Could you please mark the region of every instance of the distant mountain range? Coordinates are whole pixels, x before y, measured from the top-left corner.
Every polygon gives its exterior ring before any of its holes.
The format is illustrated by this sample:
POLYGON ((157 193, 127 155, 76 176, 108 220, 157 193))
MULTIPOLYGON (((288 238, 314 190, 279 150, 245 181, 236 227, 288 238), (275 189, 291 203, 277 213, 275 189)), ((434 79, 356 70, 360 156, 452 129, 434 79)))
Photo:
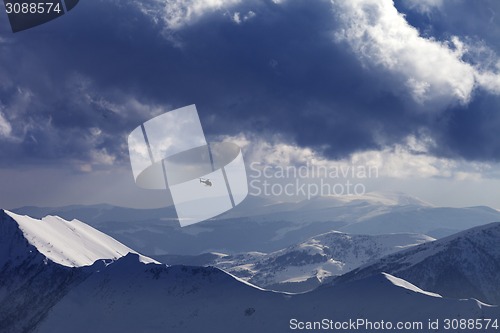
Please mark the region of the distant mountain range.
POLYGON ((290 292, 302 292, 311 290, 337 276, 341 275, 367 263, 372 262, 384 256, 434 239, 425 235, 407 234, 393 234, 373 236, 365 235, 351 235, 333 231, 325 234, 318 235, 306 241, 269 254, 257 252, 242 253, 234 255, 226 255, 218 253, 209 253, 198 256, 152 256, 160 261, 167 263, 213 266, 220 268, 246 281, 266 289, 290 292))
POLYGON ((209 252, 219 252, 229 254, 245 252, 259 252, 270 253, 305 241, 314 236, 335 230, 352 234, 380 235, 394 233, 405 233, 424 234, 434 238, 441 238, 472 227, 500 221, 500 212, 487 207, 449 208, 443 207, 435 207, 416 198, 398 193, 373 193, 360 197, 319 197, 295 203, 285 202, 276 202, 270 199, 250 196, 241 204, 231 211, 212 220, 183 228, 179 227, 173 207, 147 210, 124 208, 105 205, 52 208, 25 207, 13 210, 17 213, 40 218, 49 214, 69 219, 77 218, 95 227, 125 244, 143 253, 154 255, 174 254, 181 255, 196 255, 209 252))
MULTIPOLYGON (((360 319, 357 332, 369 332, 374 331, 365 323, 383 321, 392 325, 404 321, 415 324, 422 323, 421 331, 425 331, 428 320, 451 318, 499 318, 499 309, 474 300, 456 300, 425 291, 406 281, 386 273, 377 273, 364 278, 321 287, 308 293, 293 295, 267 291, 255 287, 216 268, 206 267, 165 266, 135 252, 109 237, 78 221, 68 221, 55 217, 33 219, 0 210, 0 331, 12 333, 23 332, 51 333, 58 332, 92 333, 137 332, 145 333, 160 332, 264 332, 291 332, 294 324, 342 322, 360 319), (89 264, 96 256, 100 258, 89 264)), ((407 330, 385 328, 381 332, 402 332, 407 330)), ((491 328, 477 331, 497 331, 491 328)))
POLYGON ((365 278, 381 272, 385 272, 402 278, 417 285, 421 288, 435 292, 447 297, 460 298, 472 297, 491 304, 500 304, 500 223, 494 223, 483 226, 476 227, 436 241, 423 244, 385 257, 363 267, 357 269, 336 279, 334 283, 339 284, 365 278))

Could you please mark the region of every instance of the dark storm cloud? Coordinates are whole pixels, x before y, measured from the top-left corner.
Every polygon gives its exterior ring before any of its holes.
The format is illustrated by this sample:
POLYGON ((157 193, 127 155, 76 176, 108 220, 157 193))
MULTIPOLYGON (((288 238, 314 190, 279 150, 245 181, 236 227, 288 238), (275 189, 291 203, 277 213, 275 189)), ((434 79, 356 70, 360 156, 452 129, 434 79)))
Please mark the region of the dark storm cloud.
POLYGON ((473 101, 466 107, 454 107, 444 113, 441 120, 436 122, 437 126, 434 129, 434 136, 439 144, 434 153, 452 158, 463 158, 469 160, 500 160, 500 142, 498 134, 500 126, 500 98, 483 92, 479 91, 473 101))
POLYGON ((0 91, 1 111, 12 128, 9 134, 0 135, 1 163, 36 163, 66 160, 93 161, 96 151, 104 151, 122 161, 127 161, 126 135, 139 124, 157 114, 162 106, 166 109, 196 103, 207 135, 234 134, 245 132, 266 136, 277 135, 301 145, 316 148, 329 157, 342 157, 355 151, 380 148, 401 142, 407 135, 425 133, 436 141, 435 154, 482 160, 497 160, 500 143, 495 138, 500 118, 495 110, 496 98, 486 93, 477 95, 470 105, 463 107, 452 107, 440 113, 427 113, 414 110, 416 104, 394 88, 395 84, 383 71, 364 68, 346 45, 333 42, 333 33, 337 26, 329 1, 291 1, 278 5, 268 1, 250 1, 233 9, 244 13, 252 9, 257 16, 238 25, 220 11, 209 13, 165 38, 165 27, 143 14, 131 2, 85 1, 69 14, 48 24, 14 35, 4 32, 1 50, 0 91))
MULTIPOLYGON (((492 0, 475 1, 448 1, 438 2, 438 6, 428 8, 424 11, 418 10, 410 2, 400 1, 395 1, 396 6, 405 16, 409 23, 418 28, 422 35, 444 41, 449 40, 451 36, 460 36, 468 45, 468 52, 464 56, 464 60, 483 69, 488 69, 498 72, 498 65, 500 50, 500 2, 492 0)), ((472 101, 464 106, 452 106, 446 110, 429 125, 438 144, 433 153, 442 156, 472 160, 500 160, 500 141, 497 134, 500 127, 500 98, 479 88, 473 95, 472 101)))

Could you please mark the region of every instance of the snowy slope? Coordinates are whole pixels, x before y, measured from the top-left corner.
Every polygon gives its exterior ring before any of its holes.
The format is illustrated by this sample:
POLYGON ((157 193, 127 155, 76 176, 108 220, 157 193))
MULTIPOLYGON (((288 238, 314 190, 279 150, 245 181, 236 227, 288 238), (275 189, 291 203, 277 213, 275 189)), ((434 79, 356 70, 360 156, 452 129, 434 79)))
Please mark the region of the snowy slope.
MULTIPOLYGON (((61 299, 71 289, 83 281, 95 270, 104 265, 100 259, 116 259, 134 251, 106 235, 81 222, 75 220, 70 222, 56 217, 49 217, 39 220, 17 215, 7 211, 0 210, 0 332, 29 332, 46 314, 49 309, 61 299), (84 266, 91 265, 94 261, 98 262, 92 266, 84 266)), ((141 255, 140 260, 146 262, 155 262, 141 255)))
MULTIPOLYGON (((36 329, 36 333, 70 332, 77 333, 91 332, 100 333, 137 332, 146 333, 169 332, 216 332, 221 333, 290 332, 290 321, 293 317, 299 320, 316 321, 326 318, 337 321, 361 318, 372 320, 398 321, 406 320, 427 322, 429 318, 489 318, 498 316, 498 309, 486 306, 474 300, 460 301, 442 298, 437 295, 427 293, 404 281, 385 274, 381 274, 347 285, 336 287, 327 287, 306 294, 288 295, 263 291, 242 283, 216 268, 174 266, 170 267, 140 263, 133 254, 120 259, 86 279, 50 310, 45 319, 36 329)), ((373 330, 360 327, 357 332, 368 332, 373 330)))
POLYGON ((336 284, 363 278, 381 272, 386 272, 404 279, 426 290, 436 292, 444 296, 459 298, 466 298, 473 297, 491 304, 500 304, 500 222, 478 227, 429 243, 424 244, 383 258, 373 263, 355 270, 335 280, 336 284))
POLYGON ((408 234, 393 234, 373 236, 359 235, 351 235, 334 231, 313 237, 305 242, 268 254, 256 253, 248 253, 229 256, 217 256, 211 264, 254 284, 267 289, 291 292, 301 292, 313 289, 331 277, 341 275, 362 265, 376 260, 388 254, 396 252, 406 248, 434 240, 433 238, 424 235, 408 234))
MULTIPOLYGON (((41 219, 35 219, 28 216, 23 216, 7 211, 3 211, 9 216, 16 221, 26 240, 32 245, 49 260, 64 266, 73 267, 92 265, 96 260, 103 259, 117 259, 129 253, 136 253, 136 252, 107 235, 78 220, 67 221, 57 216, 48 216, 41 219)), ((146 263, 153 262, 154 260, 144 256, 140 255, 140 259, 146 263)))

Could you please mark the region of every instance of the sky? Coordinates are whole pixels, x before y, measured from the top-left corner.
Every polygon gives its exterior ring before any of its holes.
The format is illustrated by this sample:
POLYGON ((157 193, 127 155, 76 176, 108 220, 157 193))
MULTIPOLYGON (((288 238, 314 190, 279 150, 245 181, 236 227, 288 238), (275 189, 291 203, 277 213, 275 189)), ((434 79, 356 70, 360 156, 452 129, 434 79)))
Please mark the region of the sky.
POLYGON ((46 206, 103 203, 140 207, 146 201, 152 206, 160 206, 171 200, 168 194, 141 190, 134 184, 127 147, 127 135, 142 123, 167 111, 196 103, 205 134, 210 141, 233 141, 242 147, 247 167, 254 162, 263 167, 314 165, 332 168, 355 166, 377 167, 377 177, 360 180, 368 191, 401 191, 443 207, 485 205, 500 209, 500 111, 500 5, 499 1, 431 0, 420 1, 358 0, 349 1, 305 0, 143 0, 95 0, 81 2, 71 12, 49 23, 18 33, 11 33, 5 12, 0 12, 0 208, 11 208, 29 205, 46 206))

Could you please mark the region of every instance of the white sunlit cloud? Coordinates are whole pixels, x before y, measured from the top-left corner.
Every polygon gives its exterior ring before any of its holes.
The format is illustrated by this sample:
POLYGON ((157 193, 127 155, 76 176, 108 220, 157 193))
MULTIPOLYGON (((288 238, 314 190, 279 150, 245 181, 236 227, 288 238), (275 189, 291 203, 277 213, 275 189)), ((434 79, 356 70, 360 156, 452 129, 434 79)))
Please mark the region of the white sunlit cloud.
POLYGON ((240 2, 240 0, 174 0, 172 1, 167 1, 165 8, 165 20, 169 28, 174 29, 180 28, 184 25, 196 20, 206 13, 226 9, 240 2))
POLYGON ((245 14, 241 14, 240 12, 234 12, 231 17, 232 21, 237 24, 241 24, 241 23, 249 20, 256 16, 255 12, 251 11, 250 11, 245 14))
MULTIPOLYGON (((167 30, 174 31, 182 28, 187 25, 194 23, 204 15, 212 12, 220 11, 224 14, 228 12, 232 7, 240 3, 242 0, 153 0, 148 2, 140 1, 134 1, 135 5, 145 14, 152 18, 155 22, 165 24, 167 30)), ((235 12, 231 17, 232 21, 242 20, 246 17, 250 17, 256 15, 248 13, 242 16, 235 12)))
POLYGON ((311 148, 303 147, 281 141, 279 138, 270 139, 249 138, 241 134, 236 136, 228 136, 221 139, 225 141, 233 142, 241 147, 245 155, 245 159, 247 163, 257 162, 263 165, 276 166, 297 166, 307 164, 317 166, 337 168, 346 168, 355 165, 377 168, 379 177, 398 179, 428 179, 432 178, 458 180, 478 180, 486 178, 500 178, 500 167, 487 163, 462 161, 453 159, 432 156, 427 153, 428 149, 433 143, 431 139, 418 139, 413 136, 408 136, 404 143, 380 150, 371 150, 354 153, 349 157, 338 160, 329 160, 311 148))
POLYGON ((28 113, 30 104, 33 98, 33 94, 28 90, 18 88, 12 99, 7 106, 0 103, 0 139, 2 139, 17 143, 22 142, 26 137, 26 133, 34 126, 34 122, 30 117, 26 116, 28 113))
POLYGON ((0 137, 7 138, 9 138, 11 135, 12 129, 11 125, 7 120, 2 112, 0 112, 0 137))
MULTIPOLYGON (((496 94, 500 93, 500 76, 496 70, 486 69, 481 63, 471 64, 463 60, 464 54, 469 53, 468 45, 458 37, 454 36, 448 41, 438 41, 432 38, 425 38, 420 35, 418 30, 407 22, 403 14, 399 13, 391 0, 355 0, 351 1, 336 1, 332 2, 337 16, 342 26, 335 33, 335 41, 347 43, 365 66, 380 69, 399 85, 404 86, 414 100, 424 106, 439 109, 455 103, 467 104, 470 100, 475 87, 479 87, 496 94)), ((439 1, 426 1, 427 5, 439 6, 439 1)))
POLYGON ((414 9, 422 13, 428 14, 429 13, 434 9, 439 9, 442 7, 443 3, 444 0, 406 0, 406 5, 410 8, 414 9))
MULTIPOLYGON (((346 42, 365 66, 381 70, 388 88, 406 93, 425 109, 440 110, 452 104, 467 104, 473 96, 474 90, 479 87, 495 94, 500 94, 499 58, 493 52, 483 53, 477 51, 479 43, 473 43, 469 38, 453 36, 449 40, 441 41, 421 36, 418 30, 407 22, 404 15, 398 11, 392 0, 363 0, 341 1, 332 0, 334 17, 332 20, 341 24, 334 34, 336 42, 346 42), (463 59, 466 54, 469 62, 463 59)), ((141 11, 165 27, 165 36, 175 44, 182 45, 181 41, 174 37, 176 31, 195 23, 205 15, 218 12, 238 25, 256 16, 255 11, 241 12, 236 7, 243 2, 239 0, 151 0, 133 2, 141 11)), ((442 6, 442 0, 426 0, 424 1, 409 1, 408 6, 423 13, 442 6)), ((275 0, 278 5, 284 1, 275 0)), ((484 44, 481 49, 489 49, 484 44)))

